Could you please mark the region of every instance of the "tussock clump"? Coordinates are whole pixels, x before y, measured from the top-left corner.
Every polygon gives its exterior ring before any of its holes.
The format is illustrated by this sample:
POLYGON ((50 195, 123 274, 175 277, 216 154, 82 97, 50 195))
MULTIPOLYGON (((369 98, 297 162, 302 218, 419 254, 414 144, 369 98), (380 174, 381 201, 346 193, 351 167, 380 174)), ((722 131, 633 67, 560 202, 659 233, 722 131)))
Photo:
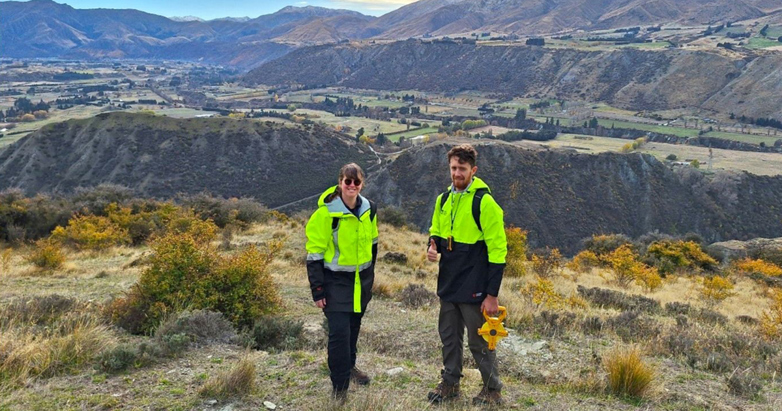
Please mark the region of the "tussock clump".
POLYGON ((226 344, 235 343, 238 337, 235 329, 231 323, 220 313, 207 310, 196 310, 192 311, 183 311, 163 322, 156 331, 155 338, 161 338, 167 335, 183 334, 188 336, 193 343, 201 345, 216 344, 226 344))
POLYGON ((593 305, 618 309, 624 311, 638 311, 652 313, 656 313, 661 310, 661 306, 659 302, 653 299, 638 295, 630 295, 620 292, 596 287, 588 289, 582 286, 578 286, 577 292, 593 305))
POLYGON ((0 383, 7 382, 19 384, 36 377, 48 377, 77 371, 84 366, 92 363, 95 356, 113 343, 114 335, 108 327, 92 318, 74 318, 67 320, 59 321, 54 326, 41 329, 37 329, 29 327, 0 329, 0 333, 3 337, 0 341, 0 383))
POLYGON ((421 284, 409 284, 398 293, 398 300, 405 306, 413 308, 418 308, 433 304, 438 300, 436 294, 426 289, 425 285, 421 284))
POLYGON ((637 398, 645 398, 651 391, 656 378, 656 373, 653 367, 648 364, 643 360, 641 352, 639 348, 634 346, 615 349, 603 357, 603 362, 604 368, 607 374, 607 387, 609 391, 616 395, 637 398))
POLYGON ((261 350, 291 350, 301 348, 304 342, 303 335, 303 322, 282 317, 270 316, 264 316, 257 320, 252 330, 252 338, 254 342, 254 348, 261 350))
POLYGON ((8 324, 12 322, 39 325, 48 325, 61 318, 61 317, 81 304, 75 299, 54 294, 50 295, 32 297, 28 299, 19 299, 14 301, 7 305, 0 308, 0 325, 8 324))
POLYGON ((240 397, 249 394, 253 389, 255 385, 255 380, 256 368, 254 363, 248 356, 240 360, 229 370, 221 372, 216 376, 212 378, 199 389, 199 394, 204 397, 215 398, 223 398, 240 397))

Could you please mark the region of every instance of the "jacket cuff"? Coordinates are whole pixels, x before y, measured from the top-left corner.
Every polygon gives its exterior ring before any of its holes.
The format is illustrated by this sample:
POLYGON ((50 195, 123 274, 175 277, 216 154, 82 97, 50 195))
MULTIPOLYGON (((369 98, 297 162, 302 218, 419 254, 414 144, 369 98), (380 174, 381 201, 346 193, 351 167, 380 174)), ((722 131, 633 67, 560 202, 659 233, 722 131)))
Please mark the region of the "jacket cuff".
POLYGON ((311 289, 312 293, 313 301, 318 301, 324 299, 326 295, 325 291, 323 286, 317 286, 319 287, 314 287, 311 289))
POLYGON ((504 269, 506 264, 489 263, 488 268, 488 283, 486 293, 493 296, 498 296, 501 285, 504 269))

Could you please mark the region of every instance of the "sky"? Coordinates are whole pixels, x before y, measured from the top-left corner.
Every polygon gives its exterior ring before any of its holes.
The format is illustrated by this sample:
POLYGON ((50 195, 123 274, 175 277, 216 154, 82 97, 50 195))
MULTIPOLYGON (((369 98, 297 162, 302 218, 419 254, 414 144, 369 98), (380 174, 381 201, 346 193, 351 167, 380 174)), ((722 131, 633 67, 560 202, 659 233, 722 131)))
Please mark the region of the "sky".
POLYGON ((317 6, 338 9, 345 9, 354 10, 369 15, 379 16, 417 0, 279 0, 235 0, 231 1, 221 0, 54 0, 59 3, 65 3, 76 9, 103 8, 135 9, 167 17, 195 16, 206 20, 224 17, 246 17, 254 18, 265 14, 269 14, 287 6, 317 6))

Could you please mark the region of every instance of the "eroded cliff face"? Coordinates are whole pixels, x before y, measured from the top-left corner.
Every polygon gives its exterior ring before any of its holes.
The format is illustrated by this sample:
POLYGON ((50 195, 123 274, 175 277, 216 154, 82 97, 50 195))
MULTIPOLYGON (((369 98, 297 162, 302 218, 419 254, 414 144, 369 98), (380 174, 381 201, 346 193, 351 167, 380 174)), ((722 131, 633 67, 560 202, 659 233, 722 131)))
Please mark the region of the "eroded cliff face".
MULTIPOLYGON (((488 183, 494 196, 505 211, 506 223, 528 229, 531 246, 557 246, 568 252, 576 251, 582 239, 596 233, 622 233, 634 237, 656 230, 671 234, 698 233, 708 241, 779 236, 782 231, 779 202, 782 198, 782 178, 757 176, 744 173, 723 173, 706 177, 698 170, 686 169, 675 172, 651 156, 635 154, 577 154, 555 151, 535 151, 504 143, 479 144, 478 175, 488 183)), ((380 203, 399 207, 407 213, 409 220, 424 230, 428 229, 436 196, 450 184, 446 154, 451 145, 439 143, 404 153, 372 176, 365 194, 380 203)))
POLYGON ((335 183, 341 166, 353 160, 366 167, 377 160, 367 148, 360 148, 337 133, 320 126, 284 126, 280 124, 228 119, 178 119, 136 114, 114 113, 83 120, 74 120, 48 126, 0 151, 0 189, 19 188, 32 195, 41 192, 55 192, 68 193, 77 187, 90 187, 105 183, 119 184, 133 189, 137 195, 164 198, 170 198, 180 193, 196 193, 206 191, 225 197, 252 197, 272 207, 317 194, 335 183))
POLYGON ((672 50, 645 51, 633 49, 594 52, 569 49, 550 49, 528 46, 488 46, 438 42, 432 43, 410 40, 387 44, 369 45, 334 45, 303 48, 251 71, 244 79, 249 84, 280 84, 293 83, 311 86, 341 86, 385 90, 411 90, 452 92, 471 90, 525 96, 544 96, 583 101, 598 101, 633 110, 659 110, 697 107, 755 117, 782 117, 782 55, 728 55, 717 52, 672 50))

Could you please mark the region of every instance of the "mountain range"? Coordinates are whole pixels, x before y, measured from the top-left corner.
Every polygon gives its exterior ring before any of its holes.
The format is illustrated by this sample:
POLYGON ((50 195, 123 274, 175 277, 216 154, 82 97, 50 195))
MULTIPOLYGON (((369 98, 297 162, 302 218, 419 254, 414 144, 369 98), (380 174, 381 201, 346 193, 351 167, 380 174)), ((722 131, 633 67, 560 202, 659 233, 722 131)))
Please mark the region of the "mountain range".
POLYGON ((272 14, 251 18, 227 18, 204 21, 188 18, 168 18, 135 10, 93 9, 80 10, 48 0, 35 0, 27 2, 0 1, 0 56, 18 58, 53 57, 78 58, 131 58, 200 60, 247 69, 278 57, 297 47, 355 39, 404 39, 421 36, 469 35, 474 32, 487 32, 503 34, 535 35, 573 31, 668 23, 709 24, 781 15, 782 4, 773 0, 423 0, 405 6, 377 18, 346 10, 336 10, 318 7, 286 7, 272 14))

